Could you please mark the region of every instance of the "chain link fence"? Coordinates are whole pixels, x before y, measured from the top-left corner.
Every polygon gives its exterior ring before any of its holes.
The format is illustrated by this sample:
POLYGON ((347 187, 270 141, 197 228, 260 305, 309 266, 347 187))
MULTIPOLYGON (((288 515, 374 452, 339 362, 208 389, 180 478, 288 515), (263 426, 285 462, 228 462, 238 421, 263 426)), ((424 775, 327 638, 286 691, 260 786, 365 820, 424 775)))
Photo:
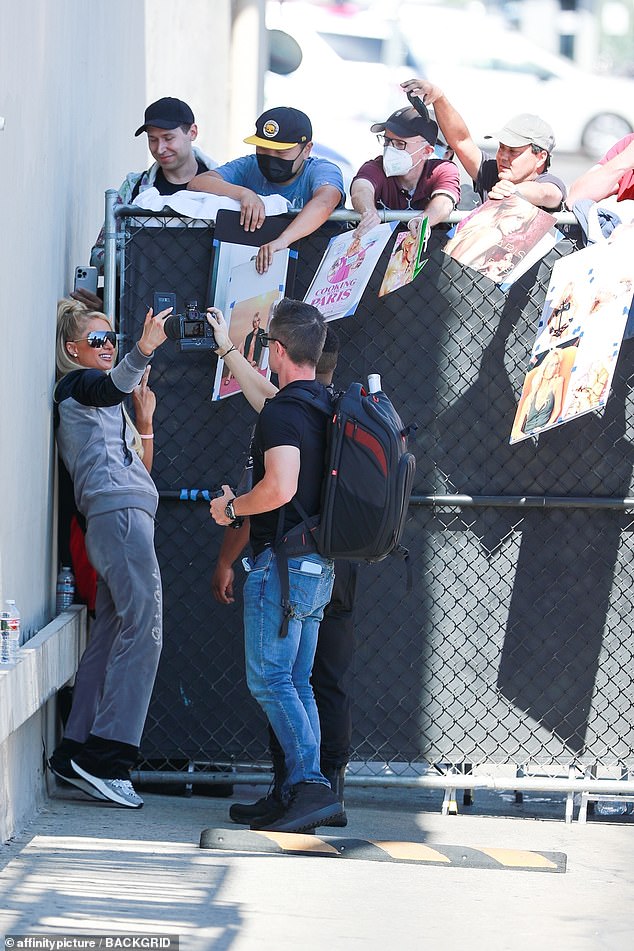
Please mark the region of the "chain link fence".
MULTIPOLYGON (((343 343, 336 378, 341 387, 377 371, 404 421, 419 425, 412 443, 418 470, 404 541, 411 551, 414 589, 406 596, 403 566, 397 559, 362 567, 357 605, 354 674, 354 765, 361 774, 374 775, 386 769, 422 775, 429 763, 476 764, 503 763, 571 767, 634 765, 632 617, 634 416, 632 404, 633 343, 624 343, 606 409, 510 447, 509 437, 553 263, 578 247, 575 226, 564 227, 565 238, 507 292, 442 254, 447 228, 438 225, 430 237, 428 262, 415 282, 380 299, 377 295, 392 241, 377 266, 355 315, 334 323, 343 343)), ((245 685, 239 569, 235 605, 218 605, 211 596, 210 578, 223 534, 209 518, 207 503, 179 499, 181 495, 238 481, 255 415, 241 396, 211 402, 216 357, 209 353, 181 353, 169 342, 154 356, 151 382, 157 396, 154 478, 161 494, 156 538, 164 585, 165 645, 142 746, 146 769, 253 769, 268 763, 265 721, 245 685)), ((213 265, 213 225, 118 209, 123 230, 119 317, 127 346, 136 339, 154 291, 174 291, 179 311, 191 297, 207 306, 213 265)), ((333 220, 300 244, 292 297, 303 298, 330 238, 350 224, 333 220)))

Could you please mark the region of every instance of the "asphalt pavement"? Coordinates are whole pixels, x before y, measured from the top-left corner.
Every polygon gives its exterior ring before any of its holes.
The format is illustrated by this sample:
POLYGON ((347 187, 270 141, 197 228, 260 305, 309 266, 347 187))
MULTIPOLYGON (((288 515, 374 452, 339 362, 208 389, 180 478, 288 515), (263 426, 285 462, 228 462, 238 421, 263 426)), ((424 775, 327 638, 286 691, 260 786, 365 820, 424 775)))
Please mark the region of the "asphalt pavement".
MULTIPOLYGON (((633 817, 591 819, 586 825, 565 824, 563 797, 533 796, 516 805, 513 794, 478 793, 474 805, 453 816, 440 815, 441 792, 351 787, 346 804, 350 823, 345 829, 317 829, 317 835, 286 838, 249 832, 228 820, 229 799, 146 794, 144 809, 136 811, 98 803, 51 782, 51 799, 26 831, 0 850, 0 933, 30 937, 12 948, 45 946, 36 937, 89 936, 177 935, 182 949, 225 951, 333 951, 363 949, 522 951, 533 949, 630 951, 634 929, 633 817), (199 848, 202 830, 206 843, 213 848, 199 848)), ((249 802, 264 790, 236 786, 236 799, 249 802)))

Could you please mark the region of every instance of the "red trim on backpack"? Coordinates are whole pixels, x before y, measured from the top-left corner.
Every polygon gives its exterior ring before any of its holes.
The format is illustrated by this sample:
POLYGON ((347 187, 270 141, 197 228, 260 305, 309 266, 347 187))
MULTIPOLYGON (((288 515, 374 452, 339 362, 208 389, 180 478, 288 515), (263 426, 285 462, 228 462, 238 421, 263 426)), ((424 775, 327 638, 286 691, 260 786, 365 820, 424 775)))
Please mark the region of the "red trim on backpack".
POLYGON ((355 441, 366 448, 375 458, 384 476, 387 478, 387 460, 380 442, 374 437, 361 428, 355 426, 351 421, 347 421, 345 425, 345 436, 355 441))

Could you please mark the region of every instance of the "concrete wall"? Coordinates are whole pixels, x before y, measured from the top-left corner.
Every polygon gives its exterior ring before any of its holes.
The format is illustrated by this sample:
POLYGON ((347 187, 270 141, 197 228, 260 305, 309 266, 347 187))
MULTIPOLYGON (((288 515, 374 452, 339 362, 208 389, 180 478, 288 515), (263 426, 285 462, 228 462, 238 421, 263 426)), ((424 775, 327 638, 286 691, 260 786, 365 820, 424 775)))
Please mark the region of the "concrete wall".
MULTIPOLYGON (((167 93, 189 100, 206 135, 199 140, 209 153, 227 153, 229 101, 226 94, 231 23, 231 0, 113 0, 100 4, 83 0, 0 0, 2 51, 0 58, 0 115, 6 122, 0 137, 1 224, 0 285, 0 384, 0 600, 15 597, 22 614, 23 641, 42 630, 54 614, 54 582, 57 571, 54 460, 51 402, 54 377, 55 310, 57 300, 71 289, 74 266, 87 263, 90 249, 101 226, 105 188, 119 185, 129 170, 146 168, 150 161, 144 137, 133 138, 147 103, 167 93)), ((43 713, 39 710, 29 722, 6 734, 0 760, 0 800, 5 803, 0 839, 14 829, 19 817, 10 800, 21 797, 29 785, 41 787, 43 713), (8 784, 11 776, 23 776, 23 787, 8 784), (39 763, 39 780, 32 775, 33 763, 39 763)), ((23 802, 34 801, 29 792, 23 802)))
POLYGON ((144 4, 120 0, 94 5, 77 0, 24 0, 18 5, 2 0, 3 41, 0 62, 0 115, 5 116, 5 129, 0 134, 0 180, 3 184, 0 271, 0 316, 3 340, 0 349, 0 444, 3 462, 0 477, 0 598, 15 597, 21 610, 26 634, 39 630, 52 616, 53 579, 57 569, 53 530, 53 448, 51 400, 54 369, 55 304, 70 288, 74 266, 85 262, 103 216, 103 189, 130 165, 144 160, 143 147, 138 141, 132 154, 128 132, 142 114, 145 96, 145 62, 143 46, 132 38, 144 34, 144 4))
POLYGON ((59 728, 55 699, 57 691, 74 675, 81 652, 85 646, 86 608, 74 605, 70 610, 56 617, 21 650, 18 664, 12 668, 0 667, 0 844, 5 842, 24 824, 43 801, 49 782, 55 782, 45 769, 45 750, 50 751, 59 728))

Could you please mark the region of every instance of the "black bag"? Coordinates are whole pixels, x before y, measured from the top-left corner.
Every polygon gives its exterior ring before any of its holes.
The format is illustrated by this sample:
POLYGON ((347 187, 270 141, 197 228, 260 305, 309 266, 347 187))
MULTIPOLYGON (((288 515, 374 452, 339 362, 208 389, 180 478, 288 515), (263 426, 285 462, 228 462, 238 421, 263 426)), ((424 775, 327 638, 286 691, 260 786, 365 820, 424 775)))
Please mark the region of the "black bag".
POLYGON ((321 517, 317 542, 320 553, 329 558, 376 562, 399 550, 415 473, 415 457, 406 449, 410 427, 405 427, 388 397, 381 391, 369 395, 360 383, 354 383, 335 399, 329 429, 326 467, 322 492, 321 517))
MULTIPOLYGON (((412 427, 405 427, 388 397, 381 391, 369 394, 360 383, 352 383, 347 390, 328 400, 319 398, 314 391, 295 388, 288 398, 303 400, 329 416, 324 478, 319 516, 309 517, 294 499, 291 503, 303 521, 284 535, 279 534, 273 546, 279 560, 283 599, 288 596, 287 558, 315 551, 327 558, 377 563, 392 553, 406 559, 408 567, 408 591, 411 587, 408 552, 400 543, 406 519, 415 471, 415 458, 407 449, 407 439, 412 427)), ((287 627, 287 617, 281 631, 283 637, 287 627)), ((290 615, 290 606, 285 600, 285 611, 290 615)), ((283 510, 280 514, 279 527, 283 524, 283 510)))

